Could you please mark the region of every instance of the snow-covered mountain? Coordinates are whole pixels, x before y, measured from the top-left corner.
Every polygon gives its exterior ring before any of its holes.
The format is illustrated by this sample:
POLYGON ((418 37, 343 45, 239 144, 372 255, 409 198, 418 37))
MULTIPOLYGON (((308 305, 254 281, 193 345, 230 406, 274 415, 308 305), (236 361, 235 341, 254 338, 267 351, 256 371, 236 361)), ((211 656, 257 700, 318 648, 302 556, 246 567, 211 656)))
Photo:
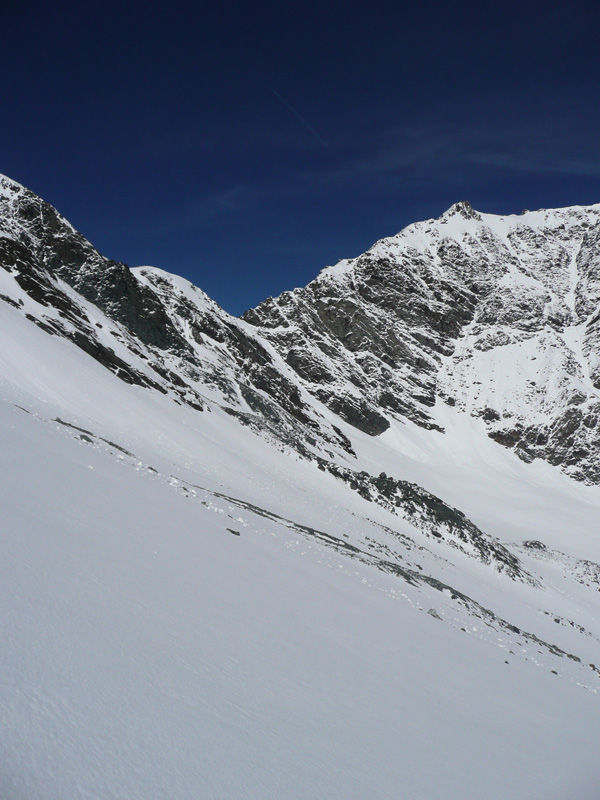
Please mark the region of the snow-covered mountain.
POLYGON ((188 281, 152 267, 129 268, 101 256, 55 209, 16 182, 0 178, 0 410, 2 474, 3 647, 0 664, 4 734, 0 744, 7 798, 411 798, 597 798, 600 784, 595 754, 600 722, 597 700, 600 677, 600 464, 598 427, 600 394, 600 205, 495 217, 459 202, 439 219, 416 223, 358 257, 324 269, 313 282, 233 318, 188 281))
POLYGON ((245 315, 281 353, 311 393, 340 416, 368 433, 377 434, 388 428, 391 417, 405 417, 424 427, 441 429, 434 407, 440 400, 482 419, 491 438, 515 450, 527 462, 539 457, 564 469, 572 477, 590 483, 600 482, 599 436, 600 382, 600 206, 532 212, 506 218, 479 213, 463 202, 454 206, 439 219, 411 225, 396 236, 378 242, 362 256, 326 269, 309 286, 267 301, 245 315))

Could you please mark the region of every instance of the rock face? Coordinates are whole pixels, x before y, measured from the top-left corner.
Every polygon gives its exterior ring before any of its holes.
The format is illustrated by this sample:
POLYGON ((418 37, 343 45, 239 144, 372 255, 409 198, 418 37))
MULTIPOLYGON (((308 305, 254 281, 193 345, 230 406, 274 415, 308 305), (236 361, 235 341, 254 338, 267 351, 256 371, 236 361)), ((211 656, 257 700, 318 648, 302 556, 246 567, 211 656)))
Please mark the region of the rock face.
POLYGON ((578 207, 500 217, 476 212, 468 203, 458 203, 437 219, 411 225, 396 236, 378 241, 367 253, 325 269, 309 286, 271 298, 235 320, 189 282, 152 267, 131 268, 105 258, 52 207, 20 185, 2 177, 0 181, 0 265, 5 271, 0 298, 52 335, 64 336, 126 382, 169 394, 199 410, 215 402, 247 424, 309 458, 326 458, 334 451, 352 457, 352 439, 341 431, 337 419, 372 437, 386 432, 392 420, 408 421, 426 429, 442 431, 444 405, 477 418, 491 438, 526 461, 541 458, 588 484, 600 481, 600 206, 578 207))
POLYGON ((435 405, 441 401, 482 420, 492 438, 527 461, 542 457, 580 481, 600 482, 600 302, 600 206, 529 212, 519 216, 499 217, 475 212, 468 203, 458 203, 438 219, 411 225, 396 236, 377 242, 366 254, 324 270, 312 284, 269 300, 244 315, 281 354, 310 393, 351 424, 375 436, 387 427, 389 417, 405 417, 426 428, 438 428, 435 405))

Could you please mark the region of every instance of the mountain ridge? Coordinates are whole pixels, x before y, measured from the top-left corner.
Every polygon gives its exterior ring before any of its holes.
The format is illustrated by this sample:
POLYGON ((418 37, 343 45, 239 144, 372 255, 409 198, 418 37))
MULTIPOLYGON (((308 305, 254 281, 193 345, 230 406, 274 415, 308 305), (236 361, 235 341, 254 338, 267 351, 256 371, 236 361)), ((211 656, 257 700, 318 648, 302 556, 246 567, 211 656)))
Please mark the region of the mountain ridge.
MULTIPOLYGON (((482 215, 463 200, 436 219, 411 224, 394 236, 377 241, 365 254, 324 269, 306 286, 268 299, 236 320, 199 292, 187 293, 187 282, 151 267, 135 268, 104 258, 56 210, 17 183, 2 178, 4 260, 37 261, 16 277, 30 294, 59 302, 48 285, 47 274, 56 276, 127 329, 126 344, 139 360, 139 342, 152 349, 151 376, 127 369, 121 360, 112 365, 131 380, 155 386, 174 385, 184 401, 203 405, 200 397, 208 384, 218 384, 235 412, 252 415, 256 425, 268 415, 286 437, 295 426, 307 428, 350 453, 351 445, 322 415, 321 406, 369 435, 379 435, 389 428, 390 416, 410 420, 430 430, 442 430, 434 406, 444 401, 482 420, 489 435, 527 461, 541 458, 587 484, 600 482, 600 406, 600 262, 595 255, 600 238, 600 205, 528 212, 509 216, 482 215), (196 345, 218 350, 237 375, 233 381, 218 367, 207 369, 196 345), (175 371, 163 363, 166 351, 178 361, 175 371), (502 387, 511 384, 510 396, 502 387)), ((109 364, 113 357, 97 341, 92 348, 109 364)), ((96 338, 88 326, 84 335, 88 343, 96 338)), ((63 314, 71 301, 62 298, 63 314)))

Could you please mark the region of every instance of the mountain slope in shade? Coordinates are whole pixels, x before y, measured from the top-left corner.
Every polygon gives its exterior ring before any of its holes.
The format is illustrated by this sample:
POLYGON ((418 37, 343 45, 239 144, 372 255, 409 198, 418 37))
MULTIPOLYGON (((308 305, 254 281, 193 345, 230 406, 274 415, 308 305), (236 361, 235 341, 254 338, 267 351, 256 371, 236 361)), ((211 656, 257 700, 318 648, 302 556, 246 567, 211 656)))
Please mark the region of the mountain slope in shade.
POLYGON ((594 414, 593 247, 584 259, 583 237, 593 237, 596 209, 567 209, 498 219, 459 205, 437 221, 416 224, 358 259, 324 271, 310 286, 268 302, 237 321, 186 281, 149 266, 133 269, 105 259, 53 209, 24 187, 2 180, 0 300, 0 413, 2 480, 2 636, 1 662, 3 791, 9 798, 229 798, 398 797, 481 798, 596 798, 600 784, 595 755, 599 726, 600 491, 594 478, 593 425, 583 423, 560 445, 573 456, 579 436, 588 448, 574 463, 553 462, 555 438, 527 455, 524 442, 499 442, 499 421, 479 409, 498 409, 505 429, 552 426, 570 407, 594 414), (554 311, 521 296, 526 257, 534 296, 543 277, 556 300, 554 311), (520 393, 521 369, 546 377, 546 393, 520 393), (511 244, 524 223, 538 235, 537 244, 511 244), (453 240, 470 258, 453 251, 453 272, 439 260, 453 240), (504 242, 512 260, 493 259, 490 238, 504 242), (514 339, 483 347, 485 332, 514 339), (569 404, 575 386, 586 398, 569 404), (381 399, 385 383, 396 404, 381 399), (575 366, 563 367, 568 348, 575 366))

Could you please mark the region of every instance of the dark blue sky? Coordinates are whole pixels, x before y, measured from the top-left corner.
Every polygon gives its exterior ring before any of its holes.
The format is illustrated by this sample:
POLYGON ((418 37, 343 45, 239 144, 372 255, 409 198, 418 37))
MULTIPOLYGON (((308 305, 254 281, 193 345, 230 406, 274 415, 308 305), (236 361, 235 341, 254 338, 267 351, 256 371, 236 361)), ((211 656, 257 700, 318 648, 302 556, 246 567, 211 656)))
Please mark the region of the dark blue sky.
POLYGON ((61 3, 13 3, 3 10, 0 170, 49 200, 106 255, 133 265, 152 264, 188 277, 234 314, 269 296, 308 282, 324 266, 365 251, 376 239, 393 234, 412 221, 441 214, 450 204, 465 198, 482 211, 510 213, 532 208, 600 202, 600 13, 597 2, 368 2, 279 2, 61 3))

